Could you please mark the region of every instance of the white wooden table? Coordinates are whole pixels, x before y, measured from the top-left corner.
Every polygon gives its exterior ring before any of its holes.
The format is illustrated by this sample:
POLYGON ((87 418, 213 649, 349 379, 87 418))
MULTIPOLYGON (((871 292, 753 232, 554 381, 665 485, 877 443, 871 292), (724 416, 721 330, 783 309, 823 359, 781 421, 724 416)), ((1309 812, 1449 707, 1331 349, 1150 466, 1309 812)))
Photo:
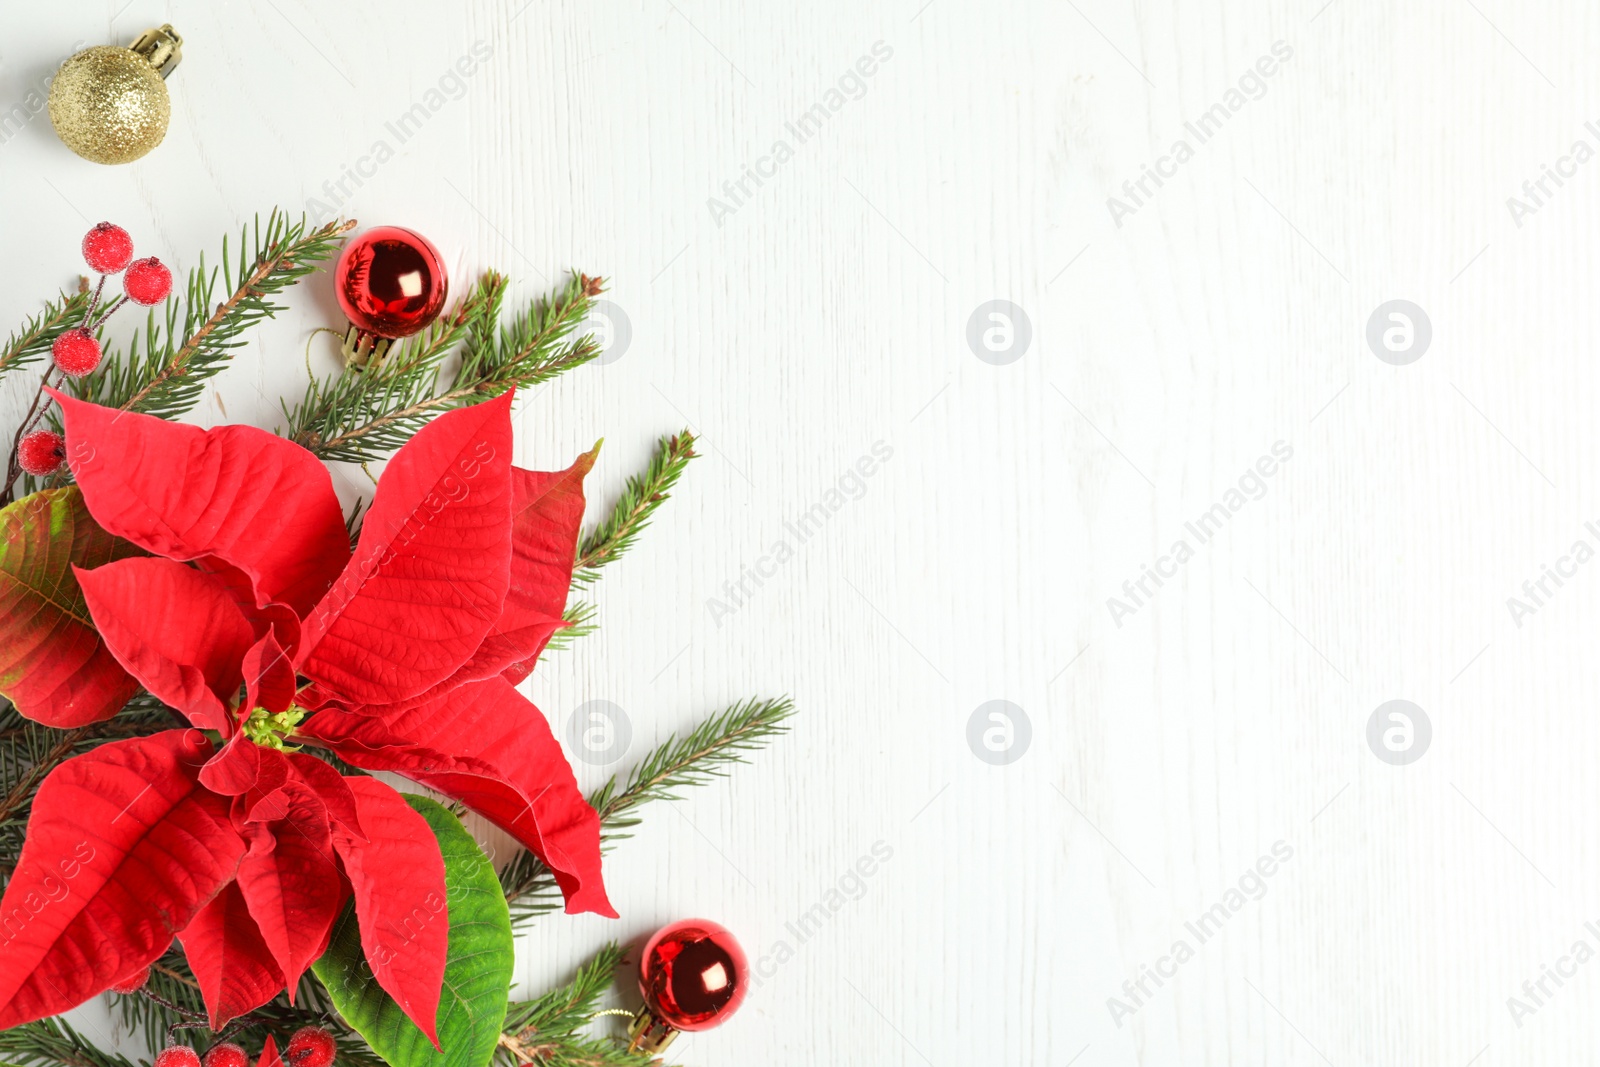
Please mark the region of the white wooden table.
MULTIPOLYGON (((736 929, 766 975, 741 1014, 721 1030, 680 1040, 669 1058, 697 1064, 1545 1064, 1589 1062, 1600 1035, 1600 962, 1561 964, 1578 940, 1600 950, 1596 682, 1600 564, 1560 563, 1577 540, 1598 548, 1595 334, 1599 161, 1561 163, 1577 140, 1600 150, 1599 12, 1587 3, 1465 0, 1135 4, 1106 0, 765 4, 688 0, 344 4, 117 0, 4 11, 0 106, 22 100, 77 43, 123 42, 165 20, 186 37, 168 142, 141 163, 112 170, 78 161, 37 117, 0 143, 6 325, 73 276, 85 224, 110 218, 182 270, 257 210, 308 206, 420 229, 444 250, 458 281, 497 266, 530 298, 572 267, 608 276, 632 334, 625 351, 528 396, 519 407, 519 460, 560 465, 604 434, 594 486, 609 500, 662 434, 692 425, 705 445, 677 500, 599 589, 602 631, 539 672, 530 691, 559 727, 586 700, 614 701, 633 725, 631 757, 738 697, 792 692, 803 712, 790 739, 727 782, 658 810, 607 867, 621 922, 550 917, 521 943, 520 990, 544 990, 608 938, 636 939, 671 918, 702 913, 736 929), (1402 765, 1368 747, 1368 719, 1388 700, 1413 701, 1432 727, 1426 752, 1402 765), (1368 318, 1393 299, 1424 310, 1432 341, 1417 353, 1368 347, 1368 318), (1569 572, 1530 613, 1507 607, 1548 566, 1569 572)), ((221 376, 195 418, 276 424, 278 398, 302 388, 307 331, 341 321, 320 279, 221 376)))

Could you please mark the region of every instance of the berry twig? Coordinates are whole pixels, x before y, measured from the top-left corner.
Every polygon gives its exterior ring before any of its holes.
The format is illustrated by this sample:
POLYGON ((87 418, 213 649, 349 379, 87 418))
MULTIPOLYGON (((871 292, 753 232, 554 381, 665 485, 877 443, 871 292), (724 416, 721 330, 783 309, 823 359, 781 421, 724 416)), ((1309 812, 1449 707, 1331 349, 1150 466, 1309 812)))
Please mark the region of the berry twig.
POLYGON ((137 992, 140 996, 167 1009, 180 1017, 180 1021, 174 1023, 168 1028, 167 1039, 169 1045, 176 1044, 176 1032, 181 1029, 190 1028, 204 1028, 207 1024, 205 1017, 200 1013, 184 1007, 151 990, 147 987, 140 987, 137 992))
POLYGON ((83 238, 82 251, 87 264, 101 276, 87 304, 80 325, 62 332, 51 346, 53 365, 43 373, 31 405, 14 435, 9 455, 5 486, 0 495, 0 505, 12 502, 20 474, 43 476, 56 472, 65 460, 65 442, 58 433, 36 429, 50 407, 44 398, 46 387, 59 389, 69 375, 76 378, 92 373, 104 357, 99 334, 109 316, 129 301, 150 307, 165 300, 172 290, 172 272, 155 257, 132 261, 133 241, 124 229, 102 221, 83 238), (109 276, 124 272, 124 294, 100 309, 100 302, 109 276))

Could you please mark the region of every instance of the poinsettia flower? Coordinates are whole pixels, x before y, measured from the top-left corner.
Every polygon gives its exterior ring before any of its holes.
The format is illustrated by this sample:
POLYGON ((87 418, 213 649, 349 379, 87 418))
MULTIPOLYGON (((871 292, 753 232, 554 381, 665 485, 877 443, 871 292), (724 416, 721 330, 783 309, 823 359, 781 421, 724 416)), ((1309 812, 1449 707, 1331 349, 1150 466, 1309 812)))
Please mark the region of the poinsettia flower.
POLYGON ((600 876, 599 826, 541 712, 516 690, 562 621, 593 452, 562 472, 531 472, 511 466, 510 393, 436 419, 395 455, 383 474, 353 552, 327 469, 301 446, 248 426, 202 430, 60 396, 71 465, 89 512, 105 530, 151 553, 75 572, 96 627, 111 654, 136 680, 194 726, 103 746, 63 764, 40 785, 20 862, 0 903, 0 1029, 61 1012, 148 966, 178 937, 202 989, 214 1029, 295 984, 325 948, 336 918, 352 895, 364 952, 378 982, 436 1044, 435 1020, 447 949, 447 916, 443 861, 428 825, 387 783, 343 775, 301 746, 330 750, 355 767, 396 772, 464 803, 518 838, 552 869, 571 911, 614 915, 600 876))

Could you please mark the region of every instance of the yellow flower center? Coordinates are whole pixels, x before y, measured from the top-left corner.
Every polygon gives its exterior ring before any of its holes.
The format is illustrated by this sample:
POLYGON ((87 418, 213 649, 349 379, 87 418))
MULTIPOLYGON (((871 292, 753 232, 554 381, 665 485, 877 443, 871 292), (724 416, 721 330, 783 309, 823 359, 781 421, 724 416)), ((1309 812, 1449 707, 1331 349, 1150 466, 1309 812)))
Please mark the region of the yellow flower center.
POLYGON ((284 711, 274 713, 260 707, 253 709, 242 725, 242 731, 251 741, 259 745, 280 750, 286 749, 285 741, 308 713, 297 706, 292 705, 284 711))

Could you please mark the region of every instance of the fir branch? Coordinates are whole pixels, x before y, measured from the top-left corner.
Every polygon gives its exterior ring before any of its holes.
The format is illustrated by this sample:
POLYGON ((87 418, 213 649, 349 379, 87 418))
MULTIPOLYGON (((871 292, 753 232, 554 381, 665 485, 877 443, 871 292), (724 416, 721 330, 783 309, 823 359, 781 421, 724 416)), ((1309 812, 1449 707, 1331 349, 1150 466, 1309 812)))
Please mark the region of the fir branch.
MULTIPOLYGON (((582 539, 578 547, 571 589, 578 592, 597 580, 603 566, 619 557, 630 548, 639 534, 647 527, 657 508, 666 501, 690 461, 699 455, 692 450, 696 440, 689 430, 661 439, 649 465, 642 474, 630 477, 623 492, 605 520, 582 539)), ((570 601, 563 617, 568 626, 556 632, 541 655, 568 650, 576 640, 598 631, 593 603, 570 601)))
POLYGON ((0 375, 35 362, 50 352, 57 337, 67 330, 79 325, 88 307, 90 294, 87 277, 80 276, 77 290, 70 294, 64 291, 54 300, 48 302, 40 313, 29 319, 0 346, 0 375))
POLYGON ((230 255, 228 240, 224 238, 220 268, 207 269, 203 254, 198 267, 190 271, 185 299, 167 301, 162 319, 151 309, 142 336, 136 334, 126 354, 111 350, 95 373, 70 384, 75 395, 103 405, 173 419, 191 409, 201 396, 204 382, 224 368, 234 351, 245 344, 243 334, 262 320, 273 317, 285 307, 271 299, 315 271, 339 249, 343 235, 357 223, 341 220, 311 229, 303 216, 297 223, 275 208, 263 228, 259 218, 241 231, 236 262, 230 255), (218 280, 225 297, 219 300, 218 280))
POLYGON ((528 1061, 543 1067, 638 1067, 642 1065, 657 1065, 664 1062, 645 1053, 631 1052, 620 1042, 610 1039, 579 1038, 560 1043, 553 1043, 538 1050, 538 1059, 528 1061))
MULTIPOLYGON (((795 712, 791 699, 747 700, 714 715, 681 739, 673 737, 650 753, 633 771, 623 786, 615 776, 587 799, 601 817, 603 846, 628 837, 641 820, 635 810, 650 801, 680 799, 679 791, 729 775, 735 764, 747 763, 746 754, 761 749, 789 728, 787 721, 795 712)), ((551 872, 531 853, 523 852, 503 869, 500 876, 511 911, 514 926, 561 907, 561 897, 551 872)))
POLYGON ((514 1034, 531 1030, 541 1035, 571 1034, 588 1021, 600 998, 610 987, 616 970, 627 952, 613 941, 603 947, 588 963, 581 967, 570 984, 530 1001, 513 1002, 508 1005, 504 1031, 514 1034))
POLYGON ((393 346, 386 355, 362 368, 349 368, 327 380, 312 379, 302 400, 292 409, 284 405, 288 436, 325 459, 365 463, 402 444, 428 421, 426 412, 409 417, 393 417, 396 413, 419 409, 436 393, 444 359, 463 341, 493 327, 507 280, 491 271, 446 315, 439 318, 422 334, 393 346), (368 434, 352 436, 362 425, 382 424, 368 434))
POLYGON ((636 538, 648 525, 657 508, 665 502, 690 461, 699 455, 694 452, 695 436, 687 429, 676 435, 661 438, 650 464, 641 475, 630 477, 623 492, 605 521, 587 535, 580 544, 573 577, 575 588, 591 584, 599 575, 600 568, 616 559, 630 548, 636 538))
POLYGON ((130 1061, 119 1055, 103 1051, 79 1034, 63 1019, 56 1016, 0 1031, 0 1065, 7 1067, 135 1067, 130 1061))
POLYGON ((732 772, 734 764, 748 763, 745 754, 764 748, 773 738, 788 731, 787 721, 794 713, 793 702, 787 698, 752 700, 733 705, 707 720, 680 740, 673 737, 654 751, 634 769, 625 788, 618 790, 615 777, 589 799, 611 829, 621 829, 638 823, 625 817, 632 810, 653 800, 678 801, 678 790, 709 783, 732 772))
POLYGON ((586 318, 592 298, 604 290, 602 281, 578 273, 548 298, 539 299, 505 326, 496 330, 507 282, 504 276, 488 271, 441 331, 364 371, 348 371, 332 379, 311 382, 304 398, 292 409, 285 406, 286 435, 327 461, 367 462, 381 458, 400 447, 434 416, 549 380, 598 356, 601 350, 591 335, 569 341, 569 334, 586 318), (448 386, 441 386, 443 357, 460 341, 460 363, 448 386))
POLYGON ((547 298, 538 300, 495 335, 485 332, 469 339, 454 381, 453 390, 481 388, 485 382, 500 385, 516 380, 519 388, 546 380, 598 356, 602 350, 589 334, 570 344, 562 343, 587 316, 592 300, 605 291, 605 280, 574 272, 565 286, 547 298))
POLYGON ((545 1067, 645 1067, 662 1062, 644 1052, 630 1052, 623 1044, 612 1038, 586 1036, 579 1033, 593 1021, 600 998, 611 988, 615 974, 627 952, 615 943, 610 943, 580 969, 570 984, 530 1001, 510 1003, 499 1048, 496 1052, 496 1062, 503 1064, 536 1064, 545 1067))

